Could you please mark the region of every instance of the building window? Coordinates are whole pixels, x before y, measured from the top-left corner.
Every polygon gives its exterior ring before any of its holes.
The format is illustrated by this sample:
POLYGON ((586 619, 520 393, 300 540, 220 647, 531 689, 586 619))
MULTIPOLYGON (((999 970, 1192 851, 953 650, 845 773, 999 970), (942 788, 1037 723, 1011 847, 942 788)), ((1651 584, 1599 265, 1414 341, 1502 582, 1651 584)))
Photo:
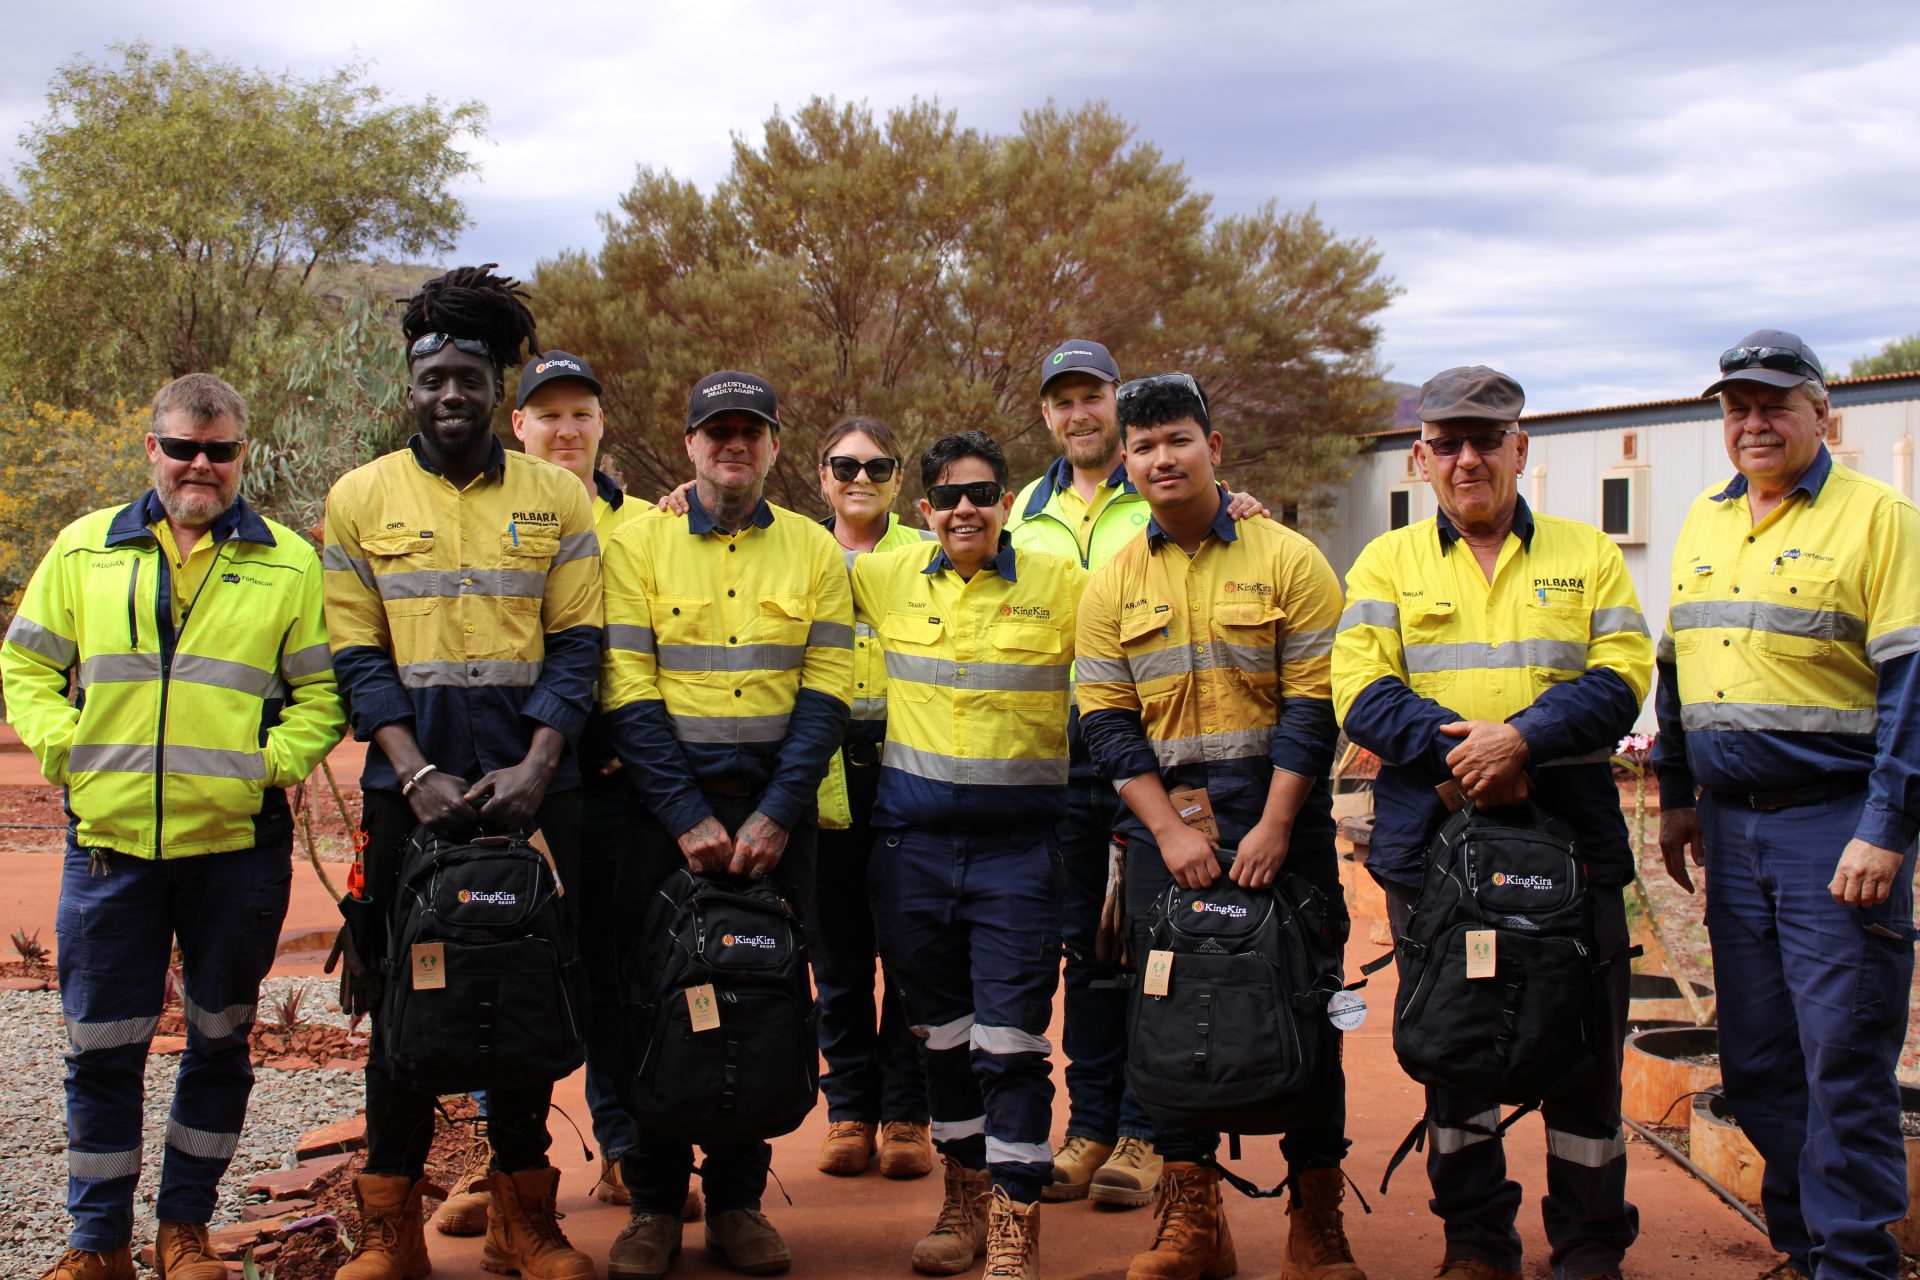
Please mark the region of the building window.
POLYGON ((1400 488, 1390 491, 1389 518, 1389 530, 1404 528, 1411 523, 1411 492, 1407 489, 1400 488))
POLYGON ((1602 528, 1605 533, 1624 535, 1631 530, 1631 482, 1626 476, 1602 478, 1602 528))

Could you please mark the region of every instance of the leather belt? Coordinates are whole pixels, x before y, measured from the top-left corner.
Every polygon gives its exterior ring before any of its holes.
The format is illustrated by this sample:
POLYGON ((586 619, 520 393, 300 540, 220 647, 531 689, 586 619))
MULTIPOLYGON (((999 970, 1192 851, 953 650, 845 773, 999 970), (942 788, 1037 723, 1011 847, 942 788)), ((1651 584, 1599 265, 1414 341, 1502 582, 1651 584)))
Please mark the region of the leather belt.
POLYGON ((1761 812, 1771 812, 1840 799, 1865 790, 1868 784, 1865 777, 1849 776, 1801 788, 1763 791, 1714 791, 1715 798, 1722 803, 1761 812))
POLYGON ((881 745, 876 743, 849 743, 844 745, 843 750, 846 764, 850 767, 877 767, 881 761, 881 745))
POLYGON ((704 779, 699 782, 699 788, 705 794, 728 797, 746 797, 754 794, 752 786, 745 779, 735 776, 722 776, 716 778, 704 779))

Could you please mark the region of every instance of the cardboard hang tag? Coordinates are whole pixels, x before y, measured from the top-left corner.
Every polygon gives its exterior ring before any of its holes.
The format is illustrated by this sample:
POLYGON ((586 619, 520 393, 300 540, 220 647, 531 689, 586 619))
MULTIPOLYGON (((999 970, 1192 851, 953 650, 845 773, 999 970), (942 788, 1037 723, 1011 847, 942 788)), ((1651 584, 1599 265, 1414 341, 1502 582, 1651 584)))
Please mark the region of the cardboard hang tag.
POLYGON ((418 943, 411 946, 411 988, 418 991, 443 989, 447 986, 444 943, 418 943))
POLYGON ((1496 951, 1497 931, 1490 929, 1467 930, 1465 934, 1466 962, 1466 976, 1469 980, 1494 978, 1497 974, 1496 951))
POLYGON ((1218 840, 1219 834, 1212 805, 1206 789, 1202 788, 1178 788, 1170 792, 1168 797, 1177 815, 1185 825, 1199 831, 1210 839, 1218 840))
POLYGON ((1165 950, 1150 951, 1145 969, 1142 990, 1148 996, 1164 997, 1169 994, 1171 970, 1175 953, 1165 950))
POLYGON ((701 984, 686 989, 685 994, 692 1031, 696 1033, 717 1029, 720 1025, 720 1016, 713 986, 709 984, 701 984))

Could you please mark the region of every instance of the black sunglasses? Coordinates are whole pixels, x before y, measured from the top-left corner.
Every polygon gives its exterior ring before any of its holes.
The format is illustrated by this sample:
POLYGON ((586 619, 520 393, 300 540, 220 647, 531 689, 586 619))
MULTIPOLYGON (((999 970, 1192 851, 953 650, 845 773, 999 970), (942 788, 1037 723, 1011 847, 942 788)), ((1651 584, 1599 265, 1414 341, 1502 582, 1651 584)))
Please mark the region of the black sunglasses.
POLYGON ((955 509, 963 496, 977 508, 983 509, 998 504, 1003 494, 1003 487, 996 481, 980 481, 964 484, 941 484, 930 486, 927 490, 927 499, 933 509, 943 511, 955 509))
POLYGON ((1722 373, 1731 373, 1755 367, 1783 372, 1796 373, 1824 382, 1823 372, 1810 362, 1799 352, 1793 349, 1761 346, 1754 347, 1736 346, 1723 352, 1719 358, 1719 368, 1722 373))
POLYGON ((1123 401, 1152 388, 1161 387, 1183 387, 1193 393, 1205 405, 1206 399, 1197 382, 1188 374, 1175 372, 1138 378, 1123 384, 1116 393, 1116 399, 1123 401))
POLYGON ((826 459, 825 464, 835 479, 841 482, 852 482, 863 469, 870 480, 877 484, 885 484, 892 480, 899 465, 898 460, 887 457, 878 457, 862 461, 846 455, 835 455, 826 459))
POLYGON ((204 441, 155 434, 154 438, 165 455, 171 460, 191 463, 203 452, 212 464, 226 464, 238 457, 245 444, 244 439, 238 440, 204 441))
POLYGON ((1440 457, 1452 457, 1458 455, 1468 441, 1472 443, 1477 454, 1486 455, 1496 452, 1505 446, 1507 438, 1515 433, 1515 428, 1484 432, 1461 435, 1444 435, 1426 438, 1422 441, 1431 452, 1440 457))
POLYGON ((459 351, 478 356, 498 363, 487 343, 480 339, 452 337, 446 333, 435 332, 423 335, 410 346, 408 358, 410 362, 438 352, 450 343, 459 351))

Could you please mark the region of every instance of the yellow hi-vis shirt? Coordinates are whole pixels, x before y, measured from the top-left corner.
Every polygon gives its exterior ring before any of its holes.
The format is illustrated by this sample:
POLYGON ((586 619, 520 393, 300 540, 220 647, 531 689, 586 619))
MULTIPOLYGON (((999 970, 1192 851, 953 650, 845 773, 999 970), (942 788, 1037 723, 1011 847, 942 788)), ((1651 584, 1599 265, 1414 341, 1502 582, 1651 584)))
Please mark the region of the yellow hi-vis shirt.
POLYGON ((940 547, 917 546, 859 556, 853 565, 855 607, 881 637, 888 677, 887 736, 873 821, 876 828, 933 825, 971 827, 1056 819, 1064 806, 1068 764, 1067 736, 1076 613, 1085 575, 1075 562, 1042 553, 1016 552, 1004 533, 996 559, 964 580, 940 547))

